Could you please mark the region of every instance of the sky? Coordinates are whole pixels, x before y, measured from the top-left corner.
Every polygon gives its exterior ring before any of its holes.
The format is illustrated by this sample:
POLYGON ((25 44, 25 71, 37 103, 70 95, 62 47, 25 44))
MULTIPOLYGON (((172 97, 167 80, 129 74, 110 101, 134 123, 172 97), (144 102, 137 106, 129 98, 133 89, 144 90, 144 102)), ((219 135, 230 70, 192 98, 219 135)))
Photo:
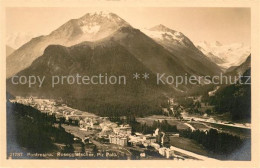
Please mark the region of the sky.
POLYGON ((156 8, 150 7, 141 8, 143 7, 109 8, 46 8, 6 8, 6 29, 7 35, 20 32, 25 33, 29 33, 37 35, 46 35, 53 31, 66 22, 71 19, 79 18, 89 12, 102 11, 107 11, 115 13, 136 28, 149 28, 159 24, 162 24, 174 30, 180 31, 194 42, 205 41, 211 42, 218 41, 224 44, 237 43, 243 43, 250 46, 251 25, 250 14, 250 8, 190 8, 170 7, 171 8, 160 7, 156 8))

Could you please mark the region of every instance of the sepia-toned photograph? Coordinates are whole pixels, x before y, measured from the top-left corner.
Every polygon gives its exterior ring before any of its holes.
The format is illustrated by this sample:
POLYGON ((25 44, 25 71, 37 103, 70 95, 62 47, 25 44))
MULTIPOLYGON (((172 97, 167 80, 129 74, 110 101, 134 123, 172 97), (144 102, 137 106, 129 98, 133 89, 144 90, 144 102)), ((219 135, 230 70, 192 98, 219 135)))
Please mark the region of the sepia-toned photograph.
POLYGON ((121 7, 102 6, 98 7, 50 7, 6 7, 4 13, 5 34, 3 38, 5 51, 5 79, 2 79, 5 84, 5 105, 6 127, 5 131, 6 140, 4 158, 9 160, 131 160, 186 161, 252 161, 252 105, 251 70, 252 12, 250 7, 176 7, 172 6, 158 7, 137 6, 121 7))

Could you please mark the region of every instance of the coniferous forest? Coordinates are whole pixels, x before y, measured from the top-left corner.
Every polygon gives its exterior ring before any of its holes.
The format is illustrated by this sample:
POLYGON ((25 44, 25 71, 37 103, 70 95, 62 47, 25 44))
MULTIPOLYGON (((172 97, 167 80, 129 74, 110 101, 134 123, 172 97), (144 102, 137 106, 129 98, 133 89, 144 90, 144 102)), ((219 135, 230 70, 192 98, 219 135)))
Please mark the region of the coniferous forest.
POLYGON ((54 143, 57 143, 66 145, 66 149, 70 148, 73 153, 73 148, 71 148, 73 141, 73 135, 68 133, 60 126, 55 127, 53 124, 56 122, 55 116, 50 116, 44 113, 42 113, 36 109, 32 107, 16 103, 7 102, 7 139, 8 153, 20 151, 21 152, 36 152, 40 153, 53 152, 58 150, 54 143))

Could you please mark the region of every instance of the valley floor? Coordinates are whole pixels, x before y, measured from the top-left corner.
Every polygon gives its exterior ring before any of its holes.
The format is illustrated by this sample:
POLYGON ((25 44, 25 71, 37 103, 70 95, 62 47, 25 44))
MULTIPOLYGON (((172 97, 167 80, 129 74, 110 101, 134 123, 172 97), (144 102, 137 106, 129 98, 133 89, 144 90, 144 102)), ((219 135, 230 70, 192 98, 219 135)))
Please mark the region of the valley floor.
MULTIPOLYGON (((151 135, 144 135, 140 134, 132 135, 127 134, 126 132, 119 137, 118 141, 124 140, 124 137, 127 138, 127 144, 122 145, 119 143, 111 143, 111 139, 110 135, 115 136, 114 129, 108 129, 111 127, 124 130, 129 129, 129 127, 121 126, 117 126, 117 124, 109 121, 107 117, 100 117, 87 112, 80 111, 69 107, 63 104, 63 105, 56 107, 57 112, 51 108, 51 110, 45 108, 41 109, 43 107, 49 107, 54 102, 50 100, 39 100, 34 101, 32 105, 34 107, 38 108, 41 112, 51 114, 51 115, 55 114, 57 122, 55 127, 59 127, 58 124, 67 132, 71 134, 75 137, 75 143, 73 144, 74 152, 90 151, 92 152, 96 150, 102 152, 95 152, 101 154, 100 158, 107 159, 152 159, 166 159, 166 154, 161 151, 166 150, 170 150, 175 152, 170 159, 180 159, 187 160, 185 159, 200 160, 210 160, 215 159, 226 160, 228 158, 214 154, 206 149, 194 140, 179 136, 173 133, 169 134, 169 144, 171 148, 160 147, 156 149, 157 147, 149 149, 141 145, 126 145, 131 142, 138 140, 138 143, 146 144, 148 140, 142 140, 142 138, 156 138, 151 135), (108 131, 106 141, 100 139, 100 135, 107 131, 108 131), (64 116, 68 122, 62 124, 61 120, 64 116), (99 124, 93 126, 94 120, 99 124), (110 156, 108 157, 103 155, 104 152, 110 156), (110 134, 109 131, 113 131, 110 134)), ((194 130, 208 131, 212 128, 222 132, 238 136, 241 138, 250 140, 251 136, 251 131, 250 127, 241 127, 234 124, 225 123, 224 121, 216 121, 201 117, 189 116, 185 113, 182 120, 167 116, 159 115, 155 115, 142 118, 136 118, 136 121, 141 124, 152 125, 156 121, 162 122, 166 120, 168 124, 176 126, 178 131, 185 130, 189 130, 196 131, 194 130)), ((23 100, 19 100, 18 103, 26 104, 32 106, 27 101, 23 100)), ((151 146, 157 144, 149 142, 151 146)))

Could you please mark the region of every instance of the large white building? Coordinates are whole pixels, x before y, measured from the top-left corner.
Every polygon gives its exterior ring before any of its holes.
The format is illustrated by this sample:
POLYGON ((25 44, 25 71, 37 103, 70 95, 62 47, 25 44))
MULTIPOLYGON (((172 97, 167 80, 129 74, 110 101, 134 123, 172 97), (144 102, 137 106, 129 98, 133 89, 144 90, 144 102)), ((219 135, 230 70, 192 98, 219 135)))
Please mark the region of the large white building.
POLYGON ((119 145, 123 146, 127 146, 127 140, 128 140, 126 136, 114 135, 109 135, 109 141, 110 143, 119 145))

